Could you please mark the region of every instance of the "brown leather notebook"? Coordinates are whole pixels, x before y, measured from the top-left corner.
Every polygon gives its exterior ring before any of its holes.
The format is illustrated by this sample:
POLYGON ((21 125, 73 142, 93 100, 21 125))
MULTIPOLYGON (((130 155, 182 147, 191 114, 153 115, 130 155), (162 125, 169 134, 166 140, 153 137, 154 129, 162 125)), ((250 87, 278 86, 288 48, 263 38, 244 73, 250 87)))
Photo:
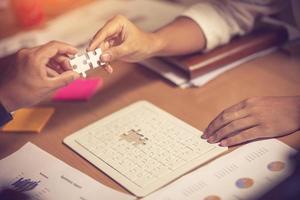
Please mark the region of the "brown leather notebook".
POLYGON ((186 76, 191 79, 195 78, 214 70, 234 62, 240 59, 251 55, 257 52, 268 49, 272 47, 278 46, 284 43, 288 38, 288 34, 285 28, 276 26, 277 27, 268 25, 266 26, 261 26, 253 31, 247 35, 235 38, 229 43, 212 50, 212 51, 204 53, 199 52, 191 55, 180 56, 163 58, 163 60, 175 66, 182 71, 183 71, 186 76))

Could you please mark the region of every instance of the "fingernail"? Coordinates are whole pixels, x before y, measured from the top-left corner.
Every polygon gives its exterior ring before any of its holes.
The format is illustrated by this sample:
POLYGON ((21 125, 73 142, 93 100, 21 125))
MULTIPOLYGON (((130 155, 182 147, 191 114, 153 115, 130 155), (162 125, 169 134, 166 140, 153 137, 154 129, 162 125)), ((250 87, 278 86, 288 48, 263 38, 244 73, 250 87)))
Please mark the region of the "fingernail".
POLYGON ((105 67, 107 68, 105 68, 109 74, 112 74, 113 72, 113 68, 109 65, 107 66, 105 67))
POLYGON ((202 134, 203 138, 203 139, 207 139, 208 137, 208 135, 205 131, 203 135, 202 134))
POLYGON ((226 141, 227 140, 223 140, 220 142, 220 146, 225 147, 229 146, 228 145, 226 141))
POLYGON ((205 137, 207 137, 209 135, 209 131, 208 133, 207 128, 204 132, 205 137))
POLYGON ((101 55, 101 60, 104 62, 110 62, 112 58, 111 54, 107 53, 103 53, 105 54, 101 55))
POLYGON ((212 136, 208 138, 208 142, 211 143, 213 143, 214 139, 214 137, 212 136))

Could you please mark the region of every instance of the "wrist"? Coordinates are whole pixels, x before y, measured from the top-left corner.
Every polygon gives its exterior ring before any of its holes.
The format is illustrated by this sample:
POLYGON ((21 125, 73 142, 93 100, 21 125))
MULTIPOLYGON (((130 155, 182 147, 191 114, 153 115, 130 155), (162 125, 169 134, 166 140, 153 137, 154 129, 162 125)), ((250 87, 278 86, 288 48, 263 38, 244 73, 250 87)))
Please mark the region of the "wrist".
POLYGON ((149 49, 150 51, 148 53, 149 57, 151 57, 160 56, 165 48, 166 46, 166 40, 165 40, 157 33, 149 33, 150 42, 149 43, 149 49))

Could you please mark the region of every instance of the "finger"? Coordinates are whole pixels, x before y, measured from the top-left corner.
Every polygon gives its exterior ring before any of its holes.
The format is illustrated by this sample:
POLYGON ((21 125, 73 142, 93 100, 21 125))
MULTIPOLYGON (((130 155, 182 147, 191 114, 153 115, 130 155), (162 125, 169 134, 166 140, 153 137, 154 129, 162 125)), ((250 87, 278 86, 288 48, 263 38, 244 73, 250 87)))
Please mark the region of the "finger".
POLYGON ((95 35, 89 44, 88 51, 96 50, 95 49, 100 46, 100 44, 109 38, 115 35, 121 34, 123 30, 123 25, 119 22, 119 18, 114 18, 106 23, 95 35))
POLYGON ((110 44, 109 41, 104 41, 106 42, 101 43, 99 47, 102 51, 103 52, 109 49, 110 48, 110 44))
MULTIPOLYGON (((237 120, 245 117, 250 114, 249 113, 247 109, 236 110, 236 111, 230 108, 232 110, 228 111, 224 111, 213 120, 209 125, 205 131, 203 135, 203 138, 206 139, 210 137, 212 135, 217 131, 231 122, 235 120, 237 120)), ((238 109, 237 107, 236 109, 238 109)))
POLYGON ((217 124, 222 124, 221 122, 223 117, 225 117, 223 116, 228 114, 226 113, 235 112, 236 112, 243 109, 245 106, 245 102, 243 101, 241 102, 240 102, 226 109, 213 120, 208 126, 205 131, 203 136, 205 136, 214 129, 214 125, 217 124))
POLYGON ((104 69, 110 74, 114 73, 113 72, 113 67, 112 69, 111 65, 108 64, 104 66, 104 69))
POLYGON ((68 44, 60 42, 54 41, 53 41, 41 46, 36 52, 36 58, 40 60, 42 63, 43 64, 47 64, 50 59, 51 58, 57 55, 61 55, 59 54, 66 55, 75 55, 78 51, 76 48, 68 44))
POLYGON ((72 65, 71 67, 69 60, 71 59, 67 56, 63 55, 60 55, 54 58, 54 59, 64 71, 71 70, 72 70, 72 65))
POLYGON ((48 43, 45 43, 47 44, 41 46, 38 50, 38 53, 43 54, 49 56, 54 56, 58 54, 69 55, 75 55, 78 51, 79 50, 75 47, 66 43, 57 41, 52 41, 48 43))
POLYGON ((241 119, 235 120, 231 122, 217 131, 212 135, 208 138, 208 142, 211 143, 215 143, 219 142, 223 139, 239 133, 246 130, 254 127, 258 125, 258 123, 256 119, 250 116, 241 119))
POLYGON ((56 90, 57 89, 65 86, 77 79, 81 77, 80 76, 77 72, 71 71, 68 71, 64 72, 58 76, 56 77, 51 80, 53 84, 53 86, 52 90, 56 90))
POLYGON ((103 53, 100 57, 101 61, 105 63, 109 63, 115 60, 121 59, 123 57, 129 54, 128 48, 124 48, 126 47, 123 45, 121 46, 113 47, 103 53))
POLYGON ((64 71, 61 67, 59 63, 57 63, 54 59, 50 59, 47 65, 47 67, 48 67, 54 70, 58 73, 60 74, 64 72, 64 71))
MULTIPOLYGON (((109 49, 111 46, 110 47, 111 43, 110 40, 113 39, 112 37, 111 39, 107 39, 99 44, 97 48, 100 48, 102 51, 103 52, 109 49)), ((87 53, 88 51, 92 51, 94 50, 90 50, 90 49, 88 46, 86 49, 87 53)), ((92 41, 93 40, 90 40, 90 44, 92 41)))
POLYGON ((51 77, 55 77, 59 75, 59 73, 58 73, 54 70, 48 67, 46 67, 47 76, 51 77))
POLYGON ((99 47, 102 51, 103 52, 109 50, 111 47, 116 46, 118 45, 116 44, 120 44, 115 40, 117 39, 109 39, 105 41, 100 44, 99 47))
POLYGON ((245 100, 240 102, 236 104, 235 104, 232 106, 224 110, 227 112, 231 112, 240 110, 246 107, 246 101, 245 100))
POLYGON ((257 126, 250 129, 245 130, 238 134, 231 137, 225 139, 221 141, 220 146, 226 147, 227 146, 232 146, 243 143, 249 141, 250 141, 261 138, 267 138, 265 137, 260 135, 261 131, 258 126, 257 126))

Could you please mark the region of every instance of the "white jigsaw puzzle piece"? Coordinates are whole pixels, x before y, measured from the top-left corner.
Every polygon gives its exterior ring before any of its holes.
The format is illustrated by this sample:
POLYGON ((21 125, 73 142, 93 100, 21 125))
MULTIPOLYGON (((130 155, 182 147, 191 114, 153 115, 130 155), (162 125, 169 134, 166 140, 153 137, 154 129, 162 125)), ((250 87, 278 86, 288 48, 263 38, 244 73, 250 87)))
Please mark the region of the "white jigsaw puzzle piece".
POLYGON ((86 55, 76 55, 75 57, 70 60, 70 65, 72 66, 73 70, 77 72, 78 73, 83 75, 83 77, 86 77, 86 73, 84 73, 90 69, 90 66, 88 65, 86 55))
POLYGON ((102 53, 101 49, 99 48, 94 51, 91 51, 87 53, 89 58, 90 64, 92 65, 89 65, 93 68, 99 67, 100 66, 105 64, 103 63, 101 63, 100 59, 99 59, 102 53))
POLYGON ((73 70, 80 74, 82 74, 83 77, 86 77, 86 72, 91 69, 93 69, 100 66, 105 64, 106 63, 101 63, 100 58, 102 52, 100 48, 99 48, 94 51, 91 51, 81 55, 76 55, 74 58, 70 59, 70 65, 72 66, 73 70))

